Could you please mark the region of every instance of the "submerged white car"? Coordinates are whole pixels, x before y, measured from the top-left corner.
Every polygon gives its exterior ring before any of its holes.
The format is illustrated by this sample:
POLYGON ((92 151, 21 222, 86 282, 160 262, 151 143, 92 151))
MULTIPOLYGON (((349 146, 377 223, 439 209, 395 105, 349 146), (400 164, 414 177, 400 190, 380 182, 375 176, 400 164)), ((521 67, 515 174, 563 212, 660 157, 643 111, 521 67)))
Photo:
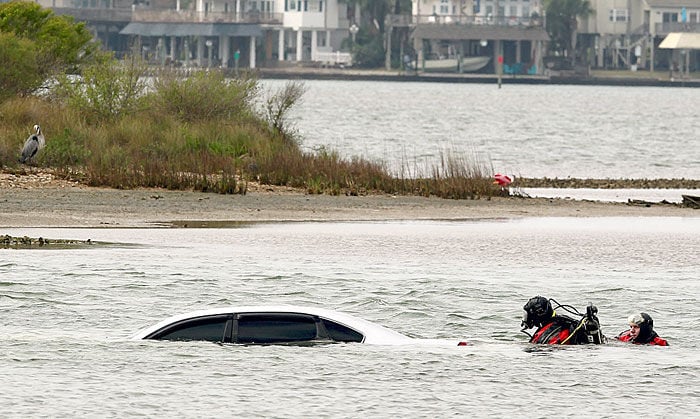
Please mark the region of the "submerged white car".
POLYGON ((377 324, 344 313, 321 308, 293 306, 243 306, 211 309, 192 312, 171 317, 141 331, 132 337, 136 340, 146 339, 186 341, 207 341, 240 344, 289 344, 349 342, 384 345, 443 344, 458 346, 468 345, 465 341, 456 341, 432 339, 414 339, 377 324))

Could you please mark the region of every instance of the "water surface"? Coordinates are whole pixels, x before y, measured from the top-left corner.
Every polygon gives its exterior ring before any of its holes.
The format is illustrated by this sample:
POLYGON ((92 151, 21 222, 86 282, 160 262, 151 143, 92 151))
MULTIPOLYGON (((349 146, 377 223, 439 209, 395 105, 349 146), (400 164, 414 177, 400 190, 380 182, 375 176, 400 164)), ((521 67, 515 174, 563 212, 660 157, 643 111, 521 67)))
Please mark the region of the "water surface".
POLYGON ((231 229, 8 229, 6 234, 127 243, 132 245, 58 250, 0 250, 0 355, 1 398, 5 416, 196 416, 341 417, 365 415, 382 417, 509 416, 646 416, 685 416, 700 406, 697 383, 700 375, 700 337, 687 331, 699 329, 697 259, 700 244, 700 218, 537 218, 470 222, 308 223, 263 224, 231 229), (392 347, 346 344, 311 347, 257 346, 222 346, 210 343, 130 342, 131 334, 170 315, 191 310, 229 305, 258 303, 316 305, 348 312, 418 338, 464 338, 474 344, 468 347, 392 347), (530 348, 519 328, 523 303, 537 293, 583 309, 591 301, 599 307, 603 332, 612 337, 624 329, 627 314, 643 309, 653 316, 659 333, 672 344, 669 348, 638 347, 612 343, 602 347, 530 348))
MULTIPOLYGON (((356 155, 385 162, 392 168, 404 167, 425 172, 443 156, 453 152, 484 162, 497 172, 512 173, 523 177, 592 178, 700 178, 700 119, 694 111, 700 98, 699 89, 650 87, 505 85, 499 90, 496 85, 406 82, 339 81, 305 81, 308 90, 301 103, 293 112, 293 119, 303 138, 303 145, 309 149, 325 146, 338 150, 345 156, 356 155)), ((264 80, 265 87, 279 87, 284 81, 264 80)))

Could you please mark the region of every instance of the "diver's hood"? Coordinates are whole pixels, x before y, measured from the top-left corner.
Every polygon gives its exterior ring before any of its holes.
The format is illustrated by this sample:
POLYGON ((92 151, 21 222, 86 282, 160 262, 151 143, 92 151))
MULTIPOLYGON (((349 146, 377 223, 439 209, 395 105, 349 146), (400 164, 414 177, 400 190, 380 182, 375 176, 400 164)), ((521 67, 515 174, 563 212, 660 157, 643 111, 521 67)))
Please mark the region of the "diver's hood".
POLYGON ((653 319, 646 313, 642 312, 637 314, 631 315, 628 319, 629 324, 635 324, 640 327, 640 331, 638 337, 633 341, 640 343, 647 343, 652 340, 654 336, 653 323, 653 319))
POLYGON ((537 296, 530 299, 523 307, 524 311, 521 326, 528 329, 537 326, 542 326, 545 321, 551 318, 554 314, 550 301, 544 297, 540 296, 537 296))

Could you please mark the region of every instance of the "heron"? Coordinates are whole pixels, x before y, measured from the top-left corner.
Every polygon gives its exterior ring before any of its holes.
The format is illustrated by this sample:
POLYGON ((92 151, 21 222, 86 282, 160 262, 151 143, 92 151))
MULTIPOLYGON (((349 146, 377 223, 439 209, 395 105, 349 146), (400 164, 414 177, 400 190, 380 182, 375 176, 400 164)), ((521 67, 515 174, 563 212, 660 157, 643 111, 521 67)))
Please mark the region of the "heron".
POLYGON ((45 139, 40 126, 37 124, 33 126, 33 128, 35 133, 31 134, 27 139, 24 144, 19 161, 24 164, 33 159, 36 155, 45 145, 45 139))

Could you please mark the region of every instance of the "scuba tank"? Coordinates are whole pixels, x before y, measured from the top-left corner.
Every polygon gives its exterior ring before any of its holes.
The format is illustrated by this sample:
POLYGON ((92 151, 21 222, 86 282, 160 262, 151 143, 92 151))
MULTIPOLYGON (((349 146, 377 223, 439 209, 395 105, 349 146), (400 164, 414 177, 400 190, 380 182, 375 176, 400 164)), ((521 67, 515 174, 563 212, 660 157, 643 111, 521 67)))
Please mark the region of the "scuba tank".
POLYGON ((587 307, 586 314, 583 320, 582 318, 583 327, 588 343, 595 344, 600 344, 605 342, 605 338, 602 333, 600 329, 600 325, 598 319, 596 315, 598 311, 597 307, 591 303, 587 307))

